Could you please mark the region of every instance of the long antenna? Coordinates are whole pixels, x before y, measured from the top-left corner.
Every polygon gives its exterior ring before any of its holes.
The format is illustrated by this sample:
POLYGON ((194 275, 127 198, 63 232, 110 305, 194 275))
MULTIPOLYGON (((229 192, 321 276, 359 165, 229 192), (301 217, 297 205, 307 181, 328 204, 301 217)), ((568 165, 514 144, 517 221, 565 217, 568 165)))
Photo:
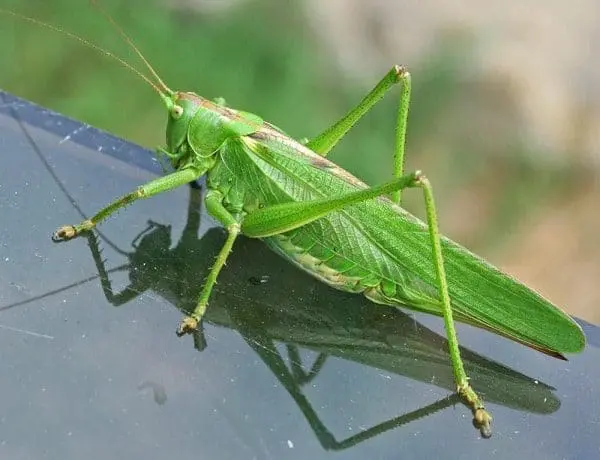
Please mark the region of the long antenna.
POLYGON ((160 88, 149 78, 137 69, 123 59, 109 51, 108 51, 77 35, 54 25, 32 18, 4 8, 0 8, 0 14, 5 14, 10 15, 21 20, 30 22, 37 25, 44 27, 58 33, 65 35, 70 38, 78 41, 82 44, 104 55, 117 61, 147 83, 149 85, 161 96, 166 91, 170 96, 174 93, 159 79, 162 88, 160 88))
POLYGON ((166 94, 172 95, 173 91, 165 84, 158 74, 131 39, 117 23, 109 13, 94 0, 89 0, 92 5, 107 19, 124 40, 132 49, 142 61, 160 86, 166 94))

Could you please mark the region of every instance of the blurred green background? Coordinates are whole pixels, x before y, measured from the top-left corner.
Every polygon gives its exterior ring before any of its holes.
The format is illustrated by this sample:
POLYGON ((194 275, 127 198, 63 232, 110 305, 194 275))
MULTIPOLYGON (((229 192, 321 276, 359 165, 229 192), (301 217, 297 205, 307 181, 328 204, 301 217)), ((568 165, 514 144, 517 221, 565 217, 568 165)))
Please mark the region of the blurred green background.
MULTIPOLYGON (((544 161, 545 155, 523 140, 522 132, 510 122, 516 110, 505 90, 494 84, 475 84, 467 78, 479 37, 460 33, 448 34, 412 63, 399 56, 385 65, 371 65, 363 70, 371 77, 360 79, 343 68, 331 47, 324 43, 302 2, 275 0, 246 0, 226 8, 194 8, 192 4, 146 1, 102 0, 102 4, 133 39, 170 88, 196 92, 210 99, 222 95, 230 106, 258 113, 295 137, 312 137, 345 113, 396 63, 407 65, 413 75, 413 96, 409 122, 407 169, 423 169, 434 184, 443 231, 528 282, 574 313, 600 323, 596 304, 600 298, 588 280, 600 275, 597 219, 589 220, 597 212, 597 171, 577 156, 556 161, 544 161), (473 109, 474 101, 494 116, 483 125, 480 111, 473 109), (583 247, 572 243, 584 239, 583 247)), ((6 15, 0 15, 0 88, 150 148, 164 143, 165 111, 153 91, 124 67, 64 36, 6 15)), ((371 185, 390 177, 395 119, 399 91, 394 91, 342 141, 330 157, 371 185)), ((142 68, 108 22, 84 1, 1 0, 0 6, 57 25, 121 56, 142 68)), ((408 192, 407 207, 416 214, 423 216, 420 195, 408 192)))

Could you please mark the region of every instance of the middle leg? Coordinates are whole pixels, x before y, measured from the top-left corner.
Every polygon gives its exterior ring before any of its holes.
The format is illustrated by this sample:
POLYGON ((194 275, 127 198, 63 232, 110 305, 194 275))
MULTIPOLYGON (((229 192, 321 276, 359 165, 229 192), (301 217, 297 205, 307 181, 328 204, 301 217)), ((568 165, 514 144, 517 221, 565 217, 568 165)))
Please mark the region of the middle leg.
POLYGON ((213 190, 208 190, 205 201, 207 211, 215 218, 224 225, 228 233, 227 238, 205 280, 196 308, 187 316, 182 321, 177 331, 179 336, 196 331, 206 311, 211 293, 220 272, 224 265, 232 249, 234 243, 240 233, 240 225, 237 221, 225 208, 222 203, 223 197, 220 192, 213 190))

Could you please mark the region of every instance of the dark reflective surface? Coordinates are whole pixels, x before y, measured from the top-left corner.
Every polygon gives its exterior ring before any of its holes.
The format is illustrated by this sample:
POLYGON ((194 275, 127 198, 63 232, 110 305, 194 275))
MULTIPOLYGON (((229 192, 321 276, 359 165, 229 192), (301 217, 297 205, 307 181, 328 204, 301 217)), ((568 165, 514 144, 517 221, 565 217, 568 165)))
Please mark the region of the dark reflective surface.
POLYGON ((149 152, 3 94, 0 103, 0 345, 0 458, 225 458, 325 458, 337 450, 336 458, 596 458, 600 455, 599 328, 585 326, 591 343, 584 353, 563 363, 479 330, 461 326, 458 334, 466 349, 464 357, 475 388, 482 392, 494 417, 494 437, 485 442, 470 424, 471 413, 450 395, 453 385, 441 320, 420 315, 407 315, 325 287, 278 258, 259 242, 240 238, 212 297, 203 334, 178 340, 174 332, 183 310, 194 305, 203 279, 225 235, 202 210, 201 189, 185 188, 134 204, 103 225, 99 236, 58 245, 50 243, 51 232, 59 225, 78 222, 82 217, 161 172, 149 152))

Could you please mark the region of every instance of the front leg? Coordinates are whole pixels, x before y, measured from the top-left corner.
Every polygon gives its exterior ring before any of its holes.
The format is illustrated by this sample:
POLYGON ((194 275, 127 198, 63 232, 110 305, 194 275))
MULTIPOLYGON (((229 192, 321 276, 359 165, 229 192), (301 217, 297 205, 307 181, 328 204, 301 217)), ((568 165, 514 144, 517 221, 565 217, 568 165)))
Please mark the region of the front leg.
POLYGON ((116 211, 139 199, 148 198, 159 193, 173 189, 197 179, 203 174, 203 171, 190 167, 156 179, 149 182, 139 187, 133 191, 123 196, 102 209, 91 218, 83 221, 76 225, 68 225, 60 227, 53 235, 53 241, 58 242, 69 240, 74 238, 84 232, 91 230, 99 223, 110 216, 116 211))
POLYGON ((206 311, 209 298, 218 276, 225 263, 234 243, 240 232, 240 224, 225 208, 222 203, 223 197, 221 193, 215 190, 208 190, 205 200, 206 208, 209 214, 219 221, 226 229, 228 233, 227 239, 220 251, 206 279, 197 305, 193 312, 183 319, 177 331, 179 336, 196 331, 206 311))

